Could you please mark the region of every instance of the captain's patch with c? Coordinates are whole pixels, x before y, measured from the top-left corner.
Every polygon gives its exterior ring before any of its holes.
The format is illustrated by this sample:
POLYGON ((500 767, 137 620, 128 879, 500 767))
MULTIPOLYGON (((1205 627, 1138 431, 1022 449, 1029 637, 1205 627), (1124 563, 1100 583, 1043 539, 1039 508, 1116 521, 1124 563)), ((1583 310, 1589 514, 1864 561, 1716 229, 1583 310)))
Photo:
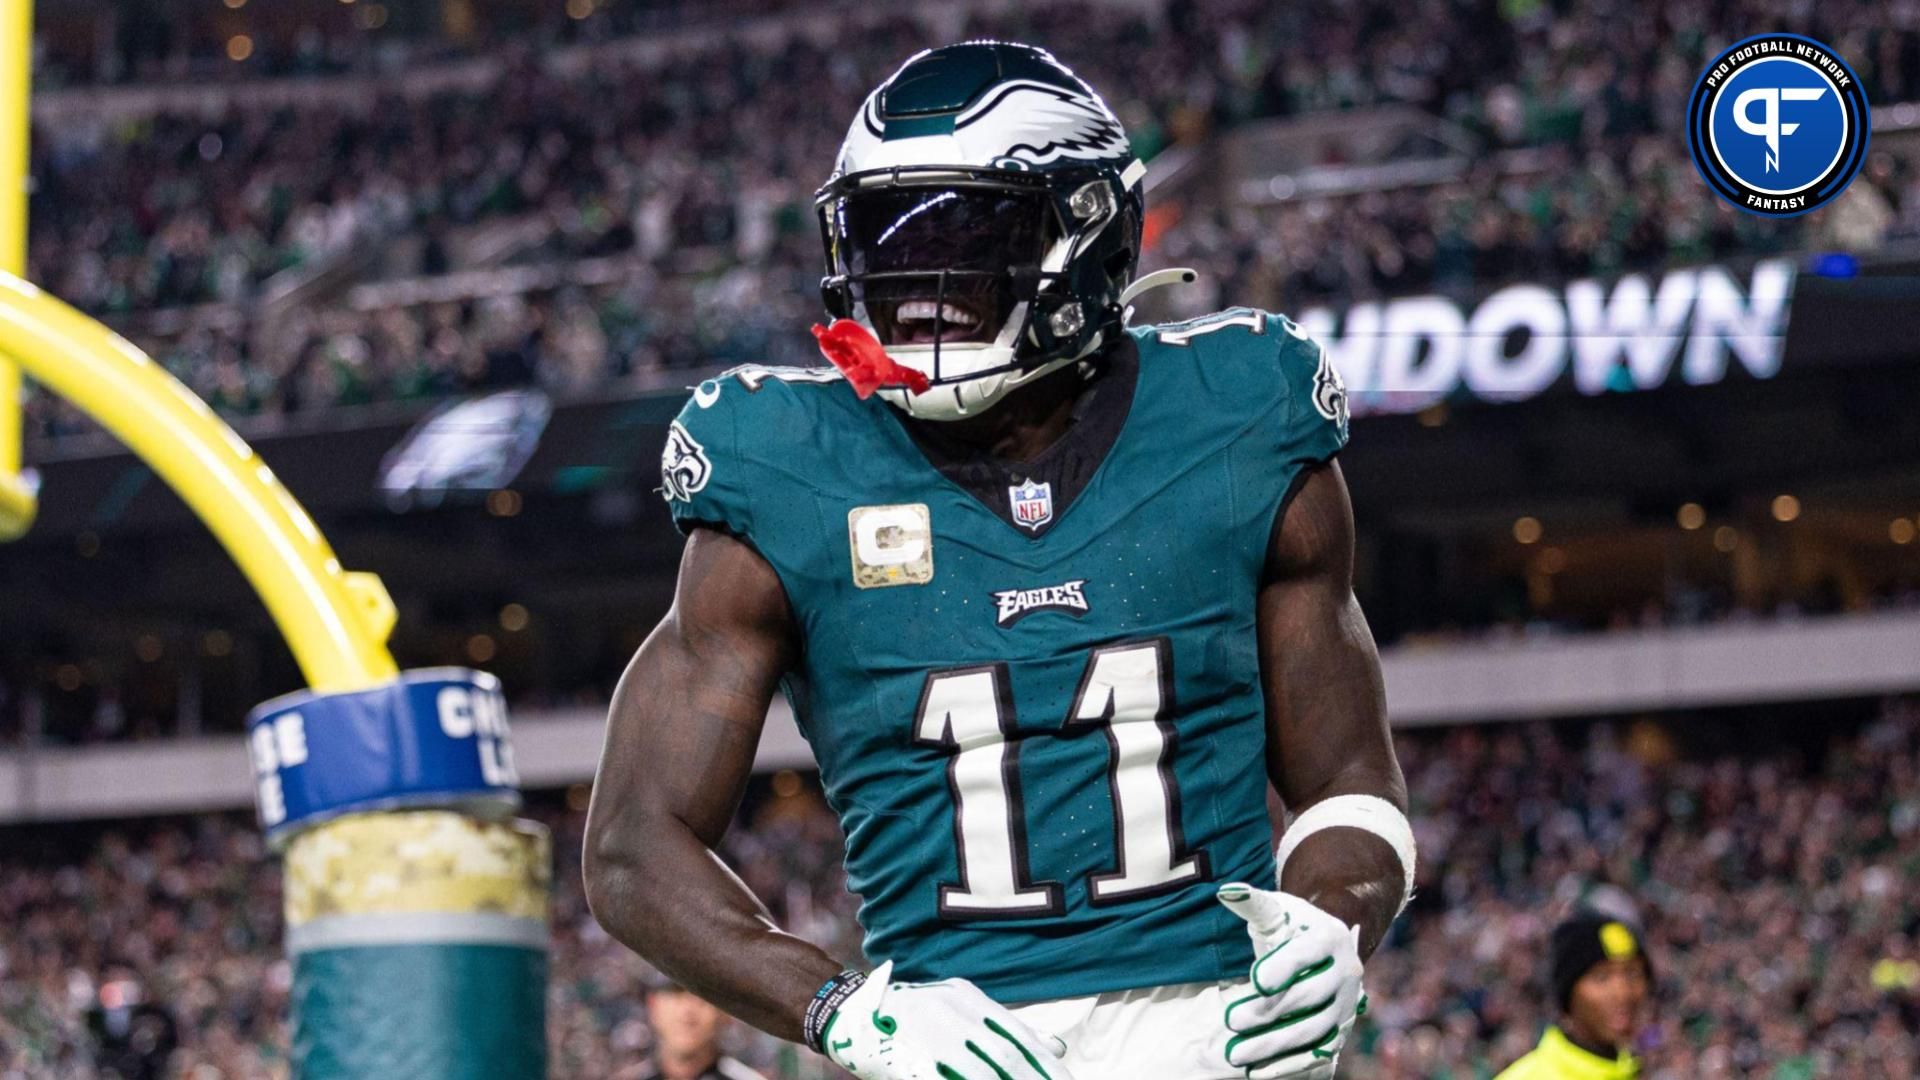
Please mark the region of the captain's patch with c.
POLYGON ((933 542, 929 510, 926 503, 857 507, 849 512, 848 522, 853 584, 862 589, 928 583, 933 577, 933 542))

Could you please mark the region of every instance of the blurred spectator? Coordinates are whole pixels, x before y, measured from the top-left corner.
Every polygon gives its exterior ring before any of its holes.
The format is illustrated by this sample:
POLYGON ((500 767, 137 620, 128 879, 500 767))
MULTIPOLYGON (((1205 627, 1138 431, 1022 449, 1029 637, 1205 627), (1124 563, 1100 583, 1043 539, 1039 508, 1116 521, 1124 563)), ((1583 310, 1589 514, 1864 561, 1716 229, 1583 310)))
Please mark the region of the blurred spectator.
POLYGON ((1537 1047, 1500 1074, 1498 1080, 1633 1080, 1640 1072, 1630 1050, 1644 1022, 1654 972, 1638 936, 1626 922, 1609 915, 1583 912, 1557 925, 1549 937, 1548 970, 1557 1022, 1546 1030, 1537 1047))
POLYGON ((653 1034, 654 1046, 645 1061, 616 1073, 613 1080, 763 1080, 760 1074, 721 1052, 721 1036, 731 1020, 725 1013, 685 988, 671 983, 652 987, 646 994, 647 1020, 653 1034))
POLYGON ((168 1066, 179 1043, 176 1021, 163 1005, 145 1000, 139 977, 124 965, 109 966, 100 985, 96 1004, 87 1012, 87 1027, 94 1041, 95 1060, 103 1076, 123 1080, 158 1080, 168 1074, 168 1066))

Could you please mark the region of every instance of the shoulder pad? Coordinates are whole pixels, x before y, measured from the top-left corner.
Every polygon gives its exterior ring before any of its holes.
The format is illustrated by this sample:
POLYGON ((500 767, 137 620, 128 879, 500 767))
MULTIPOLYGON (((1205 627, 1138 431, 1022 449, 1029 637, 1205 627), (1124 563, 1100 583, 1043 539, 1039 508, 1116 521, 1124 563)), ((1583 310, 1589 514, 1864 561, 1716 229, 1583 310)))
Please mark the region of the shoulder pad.
POLYGON ((1225 406, 1264 409, 1263 426, 1282 443, 1291 459, 1324 461, 1347 442, 1349 423, 1347 397, 1341 378, 1323 347, 1288 317, 1242 306, 1179 322, 1130 328, 1144 350, 1184 352, 1199 369, 1200 379, 1225 406))
POLYGON ((747 538, 752 532, 751 479, 770 454, 776 461, 782 456, 779 440, 815 430, 815 410, 833 407, 833 395, 820 392, 844 379, 835 369, 741 365, 699 383, 668 429, 661 460, 661 493, 667 502, 676 527, 683 533, 697 525, 711 525, 747 538))

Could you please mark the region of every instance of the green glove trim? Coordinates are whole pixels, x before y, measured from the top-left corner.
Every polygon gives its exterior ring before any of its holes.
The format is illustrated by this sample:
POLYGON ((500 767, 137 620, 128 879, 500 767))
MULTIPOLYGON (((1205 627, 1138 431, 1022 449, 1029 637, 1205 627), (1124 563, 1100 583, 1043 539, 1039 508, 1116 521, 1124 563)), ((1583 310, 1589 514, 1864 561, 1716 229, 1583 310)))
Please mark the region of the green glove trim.
MULTIPOLYGON (((1264 996, 1276 996, 1302 981, 1331 969, 1334 964, 1334 958, 1328 957, 1315 964, 1299 969, 1285 982, 1272 990, 1268 990, 1260 985, 1259 976, 1260 961, 1256 961, 1252 970, 1254 988, 1264 996)), ((1263 956, 1262 961, 1280 950, 1276 948, 1263 956)))
MULTIPOLYGON (((1225 1052, 1229 1065, 1233 1064, 1232 1055, 1237 1046, 1250 1039, 1274 1032, 1306 1020, 1332 1006, 1338 1000, 1336 995, 1315 1005, 1288 1013, 1267 1024, 1255 1029, 1237 1034, 1228 1041, 1225 1052)), ((1301 1047, 1284 1052, 1276 1057, 1300 1052, 1301 1047)), ((1337 1026, 1332 1034, 1339 1034, 1337 1026)), ((1253 1000, 1249 996, 1241 1001, 1253 1000)), ((1324 1045, 1324 1041, 1313 1045, 1324 1045)))
POLYGON ((1013 1080, 1012 1076, 1003 1069, 995 1062, 971 1040, 967 1040, 964 1044, 968 1050, 991 1068, 999 1080, 1013 1080))
POLYGON ((1321 1039, 1306 1047, 1290 1049, 1244 1067, 1249 1078, 1255 1070, 1264 1068, 1284 1058, 1305 1052, 1316 1058, 1331 1058, 1335 1054, 1324 1049, 1339 1038, 1343 1032, 1337 1027, 1321 1039))
POLYGON ((985 1025, 992 1031, 1012 1044, 1033 1069, 1045 1080, 1051 1080, 1050 1076, 1035 1055, 1016 1038, 990 1017, 984 1019, 985 1025))

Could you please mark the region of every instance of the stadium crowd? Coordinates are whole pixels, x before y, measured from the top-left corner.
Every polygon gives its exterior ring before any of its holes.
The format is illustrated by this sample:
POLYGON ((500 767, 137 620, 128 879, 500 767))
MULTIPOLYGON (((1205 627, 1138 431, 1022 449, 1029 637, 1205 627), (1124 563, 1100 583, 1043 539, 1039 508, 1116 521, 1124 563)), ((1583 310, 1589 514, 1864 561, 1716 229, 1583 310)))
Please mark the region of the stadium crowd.
MULTIPOLYGON (((472 385, 488 321, 472 299, 452 309, 303 300, 299 319, 262 315, 262 284, 284 269, 352 262, 364 274, 439 275, 468 261, 466 239, 518 222, 512 258, 555 263, 617 256, 617 280, 580 302, 555 289, 523 300, 536 314, 568 307, 568 323, 608 338, 606 355, 553 377, 598 381, 665 366, 697 366, 744 355, 776 363, 805 359, 819 257, 809 201, 862 94, 931 37, 1003 35, 1049 44, 1112 99, 1143 156, 1255 119, 1392 103, 1410 104, 1453 124, 1475 149, 1466 173, 1438 184, 1247 206, 1184 204, 1148 260, 1207 269, 1210 301, 1283 307, 1416 290, 1481 288, 1524 276, 1567 277, 1809 246, 1871 247, 1892 236, 1920 235, 1920 169, 1893 152, 1877 152, 1843 204, 1805 220, 1770 221, 1739 214, 1715 200, 1694 177, 1675 132, 1690 82, 1708 51, 1756 25, 1812 33, 1852 60, 1875 103, 1920 100, 1920 30, 1869 2, 1825 5, 1782 17, 1761 5, 1682 0, 1651 12, 1614 2, 1264 5, 1241 0, 1172 0, 1138 9, 1077 1, 968 15, 960 25, 841 12, 792 21, 776 43, 707 34, 666 55, 611 41, 561 63, 521 46, 497 51, 486 83, 407 93, 408 70, 368 77, 376 91, 348 102, 321 95, 296 107, 250 107, 236 89, 224 114, 73 119, 37 130, 30 276, 75 304, 113 320, 224 409, 286 411, 368 396, 399 400, 472 385), (434 348, 385 351, 375 343, 401 321, 435 327, 434 348), (190 307, 162 332, 141 315, 190 307), (396 237, 406 241, 406 258, 380 258, 396 237)), ((41 399, 32 428, 51 435, 81 427, 77 415, 41 399)), ((512 379, 546 378, 547 349, 522 347, 512 379)))
MULTIPOLYGON (((1657 978, 1658 1014, 1638 1040, 1650 1080, 1742 1077, 1867 1079, 1920 1074, 1920 742, 1920 700, 1889 699, 1865 725, 1812 741, 1806 714, 1777 722, 1756 712, 1577 726, 1465 727, 1400 737, 1422 854, 1419 895, 1367 972, 1373 1003, 1341 1073, 1355 1080, 1483 1080, 1525 1050, 1548 1017, 1542 940, 1556 919, 1580 903, 1644 923, 1657 978)), ((78 825, 9 835, 0 866, 0 1078, 80 1080, 108 1075, 91 1062, 103 992, 144 1001, 166 1015, 179 1045, 166 1075, 198 1080, 284 1075, 288 970, 279 952, 279 878, 247 821, 231 815, 101 827, 78 825)), ((597 928, 580 893, 581 791, 536 813, 554 829, 557 859, 548 1031, 554 1077, 616 1077, 649 1043, 641 996, 651 973, 597 928)), ((812 786, 790 774, 775 777, 727 841, 727 858, 788 927, 845 956, 856 956, 856 927, 839 868, 839 833, 812 786)), ((780 1080, 822 1077, 817 1060, 739 1028, 739 1051, 780 1080)))

